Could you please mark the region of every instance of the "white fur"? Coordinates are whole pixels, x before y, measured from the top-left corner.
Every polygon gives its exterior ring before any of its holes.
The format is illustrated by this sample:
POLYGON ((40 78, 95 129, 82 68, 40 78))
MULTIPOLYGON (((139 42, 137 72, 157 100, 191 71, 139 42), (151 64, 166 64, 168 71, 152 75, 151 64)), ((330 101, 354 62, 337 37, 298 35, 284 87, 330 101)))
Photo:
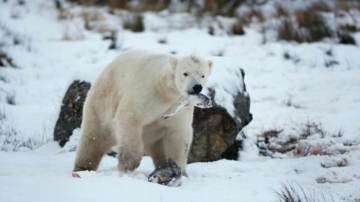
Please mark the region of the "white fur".
POLYGON ((144 152, 152 157, 155 167, 165 167, 167 160, 170 156, 182 169, 185 176, 186 174, 187 155, 192 139, 193 105, 189 107, 170 119, 163 120, 162 116, 175 110, 178 104, 187 97, 193 86, 197 84, 205 86, 213 63, 192 55, 180 58, 169 55, 156 53, 144 50, 130 50, 120 55, 104 69, 88 93, 84 106, 83 121, 81 126, 82 132, 77 150, 74 171, 87 170, 96 170, 102 157, 112 147, 117 148, 119 162, 118 167, 120 171, 132 171, 138 167, 144 152), (184 76, 185 72, 189 76, 184 76))

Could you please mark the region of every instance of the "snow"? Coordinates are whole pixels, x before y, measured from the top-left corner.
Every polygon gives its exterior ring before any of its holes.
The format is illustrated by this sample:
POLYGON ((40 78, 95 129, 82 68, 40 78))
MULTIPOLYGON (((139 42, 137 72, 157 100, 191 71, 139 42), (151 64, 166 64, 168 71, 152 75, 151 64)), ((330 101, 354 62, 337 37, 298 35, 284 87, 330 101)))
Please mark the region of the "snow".
MULTIPOLYGON (((1 47, 19 68, 0 67, 0 82, 0 130, 7 131, 13 128, 18 134, 16 138, 21 141, 29 139, 34 149, 17 146, 18 152, 11 151, 16 147, 11 144, 0 145, 0 195, 2 201, 104 201, 210 201, 277 201, 275 191, 281 189, 281 182, 296 182, 306 190, 336 201, 353 201, 360 198, 360 57, 360 50, 358 46, 334 44, 327 42, 296 44, 285 42, 268 42, 264 44, 262 34, 251 28, 245 28, 245 36, 228 36, 225 31, 216 31, 214 36, 209 35, 206 27, 197 26, 195 20, 185 14, 173 15, 163 12, 158 15, 149 12, 144 15, 147 26, 145 32, 135 33, 117 28, 119 50, 108 50, 111 41, 102 40, 102 34, 85 30, 80 7, 64 4, 73 15, 72 19, 58 20, 58 14, 51 1, 39 0, 20 6, 14 1, 0 2, 0 42, 6 44, 1 47), (52 133, 61 105, 61 100, 71 82, 76 79, 92 82, 104 67, 121 52, 133 48, 142 48, 179 55, 196 54, 214 61, 213 75, 209 79, 209 86, 214 87, 217 93, 214 99, 232 113, 233 92, 244 91, 239 85, 244 82, 251 101, 251 109, 254 119, 243 131, 247 135, 238 161, 221 160, 214 162, 188 164, 189 178, 183 177, 181 187, 167 187, 147 182, 147 177, 154 170, 150 157, 144 157, 139 168, 134 173, 122 173, 118 171, 116 158, 105 156, 97 172, 79 172, 80 178, 70 177, 75 155, 74 150, 81 132, 77 128, 64 148, 60 148, 57 143, 52 141, 52 133), (257 136, 269 129, 281 129, 280 139, 298 136, 307 121, 318 123, 326 133, 324 137, 316 133, 300 143, 307 145, 318 145, 332 155, 298 157, 276 154, 278 158, 260 157, 256 144, 257 136), (83 40, 62 40, 67 30, 72 35, 82 34, 83 40), (8 94, 14 95, 15 105, 6 104, 8 94), (14 35, 23 41, 15 46, 12 42, 14 35), (239 68, 245 69, 245 82, 241 79, 239 68), (327 66, 328 61, 336 61, 337 65, 327 66), (333 136, 339 131, 343 133, 342 137, 333 136), (166 43, 160 44, 158 39, 166 39, 166 43), (220 53, 225 57, 214 57, 220 53), (6 35, 5 28, 11 33, 6 35)), ((99 9, 106 18, 104 23, 109 26, 118 26, 122 20, 99 9)), ((232 19, 219 18, 226 28, 232 19)), ((6 137, 0 134, 0 143, 6 142, 6 137)), ((360 33, 353 35, 360 44, 360 33)))

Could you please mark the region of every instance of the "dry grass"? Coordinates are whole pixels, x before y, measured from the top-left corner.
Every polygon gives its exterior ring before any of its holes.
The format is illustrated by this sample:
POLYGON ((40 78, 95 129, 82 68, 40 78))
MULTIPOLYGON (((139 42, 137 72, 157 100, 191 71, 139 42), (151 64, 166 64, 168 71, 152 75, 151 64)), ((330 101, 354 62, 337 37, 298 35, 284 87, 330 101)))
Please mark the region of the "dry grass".
MULTIPOLYGON (((205 0, 204 3, 204 7, 200 9, 201 15, 202 15, 205 13, 209 13, 214 16, 219 15, 230 17, 234 17, 236 13, 235 14, 236 8, 243 2, 240 0, 241 1, 214 0, 205 0)), ((197 7, 197 5, 194 6, 197 7)))
POLYGON ((311 7, 305 10, 299 10, 295 11, 295 16, 300 29, 303 29, 304 31, 300 33, 302 39, 306 42, 313 42, 322 40, 324 38, 333 36, 333 32, 327 24, 324 18, 315 7, 311 7))
POLYGON ((133 14, 135 15, 130 15, 132 16, 128 19, 124 21, 123 28, 126 29, 131 30, 133 32, 143 32, 144 30, 143 16, 140 14, 133 14))
POLYGON ((65 25, 64 31, 63 35, 62 40, 67 41, 71 41, 84 40, 85 38, 85 37, 82 32, 82 31, 78 25, 74 23, 69 22, 69 23, 65 25))
POLYGON ((248 25, 253 22, 255 21, 261 23, 265 21, 265 18, 261 10, 253 6, 251 6, 249 10, 249 12, 246 12, 238 16, 238 17, 244 25, 248 25))
POLYGON ((0 67, 10 67, 15 68, 17 67, 14 63, 12 59, 13 58, 10 58, 4 51, 3 53, 0 49, 0 67))
POLYGON ((236 19, 232 26, 231 31, 232 34, 235 35, 244 35, 245 33, 243 28, 243 24, 240 19, 236 19))
POLYGON ((300 184, 296 183, 281 183, 282 189, 279 191, 275 191, 275 193, 278 197, 278 202, 333 202, 334 200, 331 196, 331 200, 325 198, 324 194, 317 195, 313 192, 305 191, 303 187, 300 184))
POLYGON ((278 40, 293 41, 299 42, 303 42, 304 41, 298 30, 295 26, 294 28, 294 23, 291 18, 285 18, 280 21, 280 24, 277 29, 278 37, 277 35, 278 40))
POLYGON ((98 22, 105 21, 106 19, 104 15, 101 12, 97 11, 82 11, 80 15, 83 19, 85 23, 85 29, 87 30, 91 30, 95 27, 91 26, 91 22, 98 22))
POLYGON ((344 11, 350 11, 351 9, 355 9, 360 10, 360 2, 357 0, 336 0, 336 8, 340 9, 344 11))
POLYGON ((286 17, 290 16, 290 11, 287 9, 289 8, 287 8, 281 4, 280 5, 279 3, 275 5, 275 12, 276 10, 274 17, 277 18, 286 17))
POLYGON ((324 12, 331 12, 334 10, 324 1, 318 1, 303 9, 294 10, 293 12, 281 5, 276 5, 275 7, 276 11, 275 15, 279 20, 280 24, 277 28, 278 36, 278 40, 294 41, 302 43, 303 42, 314 42, 323 40, 325 38, 331 38, 336 36, 335 32, 330 28, 322 14, 324 12))
POLYGON ((345 167, 349 165, 348 160, 345 158, 341 158, 343 159, 338 160, 335 162, 334 162, 333 166, 332 164, 322 163, 321 162, 321 167, 325 168, 338 167, 345 167))

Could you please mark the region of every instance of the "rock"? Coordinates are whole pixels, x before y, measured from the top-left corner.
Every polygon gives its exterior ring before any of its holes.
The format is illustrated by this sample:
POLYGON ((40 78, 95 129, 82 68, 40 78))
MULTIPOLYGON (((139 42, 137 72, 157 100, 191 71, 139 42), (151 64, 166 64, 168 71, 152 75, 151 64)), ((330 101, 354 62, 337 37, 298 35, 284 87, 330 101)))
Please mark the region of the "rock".
POLYGON ((62 101, 62 104, 60 114, 55 126, 54 131, 54 140, 59 142, 60 146, 64 146, 69 139, 73 132, 73 130, 80 127, 82 120, 82 115, 84 102, 88 91, 90 88, 91 84, 87 82, 81 82, 77 80, 71 84, 66 93, 62 101))
POLYGON ((214 65, 212 76, 209 78, 207 94, 212 100, 214 104, 214 108, 206 109, 195 108, 193 125, 194 131, 193 141, 188 158, 188 162, 199 162, 214 161, 220 159, 222 156, 231 159, 237 158, 237 151, 233 149, 240 147, 239 141, 234 142, 241 129, 250 123, 252 119, 252 115, 250 112, 250 98, 246 90, 244 79, 245 74, 243 70, 233 63, 221 58, 212 58, 214 65), (232 154, 236 157, 230 157, 229 154, 232 154))

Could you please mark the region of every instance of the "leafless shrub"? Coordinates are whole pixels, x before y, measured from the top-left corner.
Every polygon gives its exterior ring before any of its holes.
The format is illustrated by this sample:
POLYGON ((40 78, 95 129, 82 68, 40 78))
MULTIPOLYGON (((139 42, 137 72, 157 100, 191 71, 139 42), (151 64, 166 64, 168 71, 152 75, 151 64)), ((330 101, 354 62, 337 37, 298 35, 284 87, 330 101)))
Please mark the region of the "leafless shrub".
POLYGON ((316 195, 315 192, 305 191, 303 187, 300 184, 296 183, 281 183, 282 188, 283 189, 279 191, 275 191, 275 193, 278 197, 278 202, 333 202, 334 200, 332 196, 330 200, 325 198, 324 194, 316 195))

